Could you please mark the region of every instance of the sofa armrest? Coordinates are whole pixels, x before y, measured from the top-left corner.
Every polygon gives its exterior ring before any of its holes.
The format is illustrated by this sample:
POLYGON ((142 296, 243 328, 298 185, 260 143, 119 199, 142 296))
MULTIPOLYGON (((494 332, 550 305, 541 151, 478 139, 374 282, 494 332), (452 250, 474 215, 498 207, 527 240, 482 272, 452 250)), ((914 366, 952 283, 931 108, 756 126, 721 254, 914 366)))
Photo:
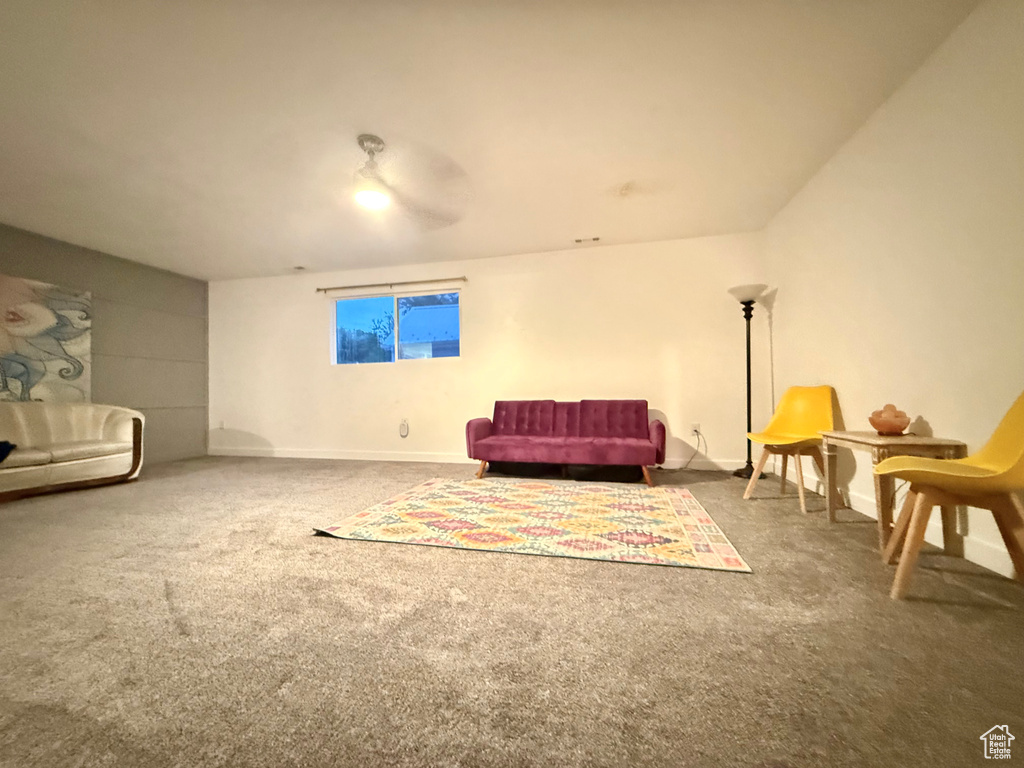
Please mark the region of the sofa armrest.
POLYGON ((492 421, 488 418, 477 418, 469 421, 466 426, 466 433, 467 451, 469 458, 476 458, 474 451, 475 443, 491 435, 492 431, 492 421))
POLYGON ((132 465, 124 479, 135 479, 139 475, 143 461, 144 433, 145 416, 140 412, 127 408, 113 408, 105 420, 103 427, 103 439, 120 442, 131 442, 133 446, 133 456, 132 465))
POLYGON ((664 463, 666 456, 666 429, 664 424, 658 420, 654 420, 649 423, 650 438, 656 447, 656 464, 660 465, 664 463))
POLYGON ((111 441, 124 442, 132 442, 134 435, 134 421, 137 420, 144 424, 144 416, 140 412, 126 408, 111 408, 109 412, 104 419, 102 429, 102 439, 111 441))

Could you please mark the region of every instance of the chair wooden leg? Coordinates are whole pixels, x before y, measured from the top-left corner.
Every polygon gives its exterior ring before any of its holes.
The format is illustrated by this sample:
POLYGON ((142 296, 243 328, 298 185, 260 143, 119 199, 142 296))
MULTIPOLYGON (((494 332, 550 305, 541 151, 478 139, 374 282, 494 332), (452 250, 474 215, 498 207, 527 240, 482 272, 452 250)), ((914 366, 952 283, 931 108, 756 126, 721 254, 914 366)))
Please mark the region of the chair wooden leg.
POLYGON ((797 477, 797 486, 801 511, 805 514, 807 513, 802 465, 802 456, 798 450, 794 455, 794 460, 797 477))
POLYGON ((488 461, 481 461, 479 468, 475 475, 478 480, 482 478, 487 467, 488 461))
POLYGON ((1010 503, 1014 508, 1022 519, 1024 519, 1024 501, 1015 493, 1009 493, 1008 495, 1010 503))
POLYGON ((781 472, 780 470, 781 486, 780 492, 783 496, 786 491, 786 480, 787 470, 788 454, 784 453, 781 456, 781 472))
POLYGON ((919 494, 911 489, 907 494, 883 553, 883 561, 888 564, 895 564, 898 552, 903 544, 908 526, 913 514, 914 505, 919 494))
POLYGON ((1019 581, 1024 581, 1024 506, 1014 494, 1007 494, 1006 502, 998 509, 993 510, 998 527, 1014 566, 1015 572, 1015 578, 1019 581))
POLYGON ((922 546, 928 521, 934 502, 928 496, 926 492, 922 491, 917 496, 902 552, 900 558, 890 596, 894 600, 901 599, 905 596, 922 546))
POLYGON ((647 466, 643 465, 641 467, 643 474, 645 480, 648 486, 655 487, 653 482, 647 466))
POLYGON ((745 500, 749 499, 758 480, 767 461, 770 452, 768 446, 765 446, 746 488, 743 498, 745 500))
POLYGON ((825 474, 824 460, 819 446, 815 446, 811 448, 810 453, 823 478, 825 474))

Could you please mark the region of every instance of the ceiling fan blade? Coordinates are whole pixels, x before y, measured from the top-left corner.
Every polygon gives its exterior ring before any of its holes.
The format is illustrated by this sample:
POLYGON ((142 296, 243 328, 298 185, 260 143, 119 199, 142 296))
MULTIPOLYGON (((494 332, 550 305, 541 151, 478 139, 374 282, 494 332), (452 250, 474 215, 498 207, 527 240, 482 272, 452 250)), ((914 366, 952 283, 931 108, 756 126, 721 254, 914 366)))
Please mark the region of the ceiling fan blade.
POLYGON ((437 229, 452 225, 462 218, 462 212, 424 205, 386 181, 378 175, 377 179, 388 191, 393 197, 396 205, 413 216, 420 224, 429 229, 437 229))

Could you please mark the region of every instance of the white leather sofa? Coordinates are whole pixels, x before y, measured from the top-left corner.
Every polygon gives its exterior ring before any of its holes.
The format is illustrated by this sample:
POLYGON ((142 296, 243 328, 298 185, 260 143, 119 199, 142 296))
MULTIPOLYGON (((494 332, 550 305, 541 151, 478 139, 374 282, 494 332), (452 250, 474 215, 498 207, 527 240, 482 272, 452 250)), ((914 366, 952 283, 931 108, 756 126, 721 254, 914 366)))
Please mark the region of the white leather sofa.
POLYGON ((3 402, 0 406, 0 440, 6 440, 18 446, 0 464, 0 499, 40 492, 133 479, 138 476, 142 464, 144 415, 138 411, 116 406, 85 403, 3 402))

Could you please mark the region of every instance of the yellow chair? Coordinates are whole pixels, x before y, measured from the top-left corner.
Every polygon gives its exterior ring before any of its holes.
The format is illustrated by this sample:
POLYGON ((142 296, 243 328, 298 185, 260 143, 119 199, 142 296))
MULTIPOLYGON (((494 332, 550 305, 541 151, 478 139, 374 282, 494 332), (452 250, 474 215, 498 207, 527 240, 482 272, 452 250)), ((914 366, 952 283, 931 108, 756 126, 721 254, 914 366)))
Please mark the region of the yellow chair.
POLYGON ((892 457, 879 463, 873 472, 909 481, 911 485, 884 555, 886 562, 892 564, 902 541, 903 547, 890 597, 898 600, 905 595, 923 542, 928 519, 934 506, 971 506, 992 511, 1014 566, 1017 580, 1024 581, 1024 504, 1016 493, 1024 489, 1024 394, 1021 394, 1006 414, 985 446, 978 452, 962 459, 935 459, 905 456, 892 457))
POLYGON ((801 455, 811 455, 820 470, 824 474, 820 432, 833 430, 833 388, 826 385, 813 387, 794 386, 789 388, 782 397, 767 427, 761 433, 748 433, 748 439, 765 445, 760 458, 747 486, 743 498, 749 500, 769 455, 773 454, 782 455, 781 480, 782 493, 785 494, 787 463, 789 457, 794 455, 798 479, 797 485, 801 510, 807 512, 805 500, 801 455))

